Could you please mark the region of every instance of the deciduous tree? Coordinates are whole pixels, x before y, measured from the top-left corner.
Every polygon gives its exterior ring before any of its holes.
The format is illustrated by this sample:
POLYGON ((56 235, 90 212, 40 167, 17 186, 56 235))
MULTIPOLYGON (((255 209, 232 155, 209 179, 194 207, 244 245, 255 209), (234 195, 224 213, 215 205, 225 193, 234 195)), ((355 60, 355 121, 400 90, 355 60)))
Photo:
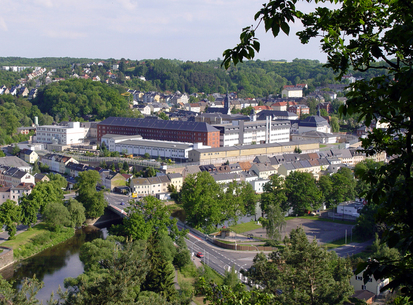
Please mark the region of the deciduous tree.
POLYGON ((222 191, 220 187, 208 172, 204 171, 194 175, 186 177, 186 178, 181 190, 181 199, 186 215, 187 222, 191 225, 208 231, 213 230, 215 226, 222 223, 226 217, 222 212, 223 211, 222 202, 222 191))
POLYGON ((16 233, 16 225, 19 221, 20 223, 21 215, 21 210, 19 206, 13 201, 9 199, 8 199, 1 205, 0 206, 0 222, 1 224, 6 226, 6 231, 7 231, 9 235, 9 239, 14 239, 14 237, 16 233))
MULTIPOLYGON (((370 262, 369 267, 365 274, 365 281, 371 273, 377 278, 389 277, 393 279, 386 288, 393 288, 403 286, 404 291, 413 294, 413 266, 410 255, 413 251, 413 180, 412 176, 413 154, 412 140, 413 124, 411 118, 411 103, 413 99, 411 88, 413 76, 413 41, 405 38, 413 35, 413 7, 411 1, 351 1, 337 0, 335 9, 318 6, 306 13, 300 11, 297 0, 288 1, 276 0, 265 3, 260 11, 255 15, 255 19, 276 37, 281 31, 288 35, 290 31, 289 22, 301 21, 305 28, 297 33, 302 44, 308 43, 311 39, 319 37, 322 51, 327 54, 327 66, 337 72, 340 78, 350 71, 363 72, 377 72, 384 69, 386 73, 377 73, 370 78, 364 78, 349 85, 346 104, 341 106, 341 113, 348 115, 357 114, 358 120, 369 126, 373 120, 388 124, 387 129, 374 129, 363 141, 363 147, 368 155, 385 152, 390 156, 397 156, 387 164, 378 169, 369 171, 364 177, 373 186, 366 197, 367 201, 378 206, 378 211, 376 221, 388 225, 382 238, 391 247, 397 247, 401 253, 401 260, 393 263, 370 262)), ((223 64, 227 69, 232 62, 236 64, 244 59, 252 59, 261 47, 255 35, 257 29, 253 26, 243 28, 240 43, 233 49, 225 50, 223 64)), ((322 0, 317 3, 331 2, 322 0)), ((365 269, 366 264, 359 269, 365 269)))
POLYGON ((284 247, 277 252, 271 253, 268 258, 263 253, 256 256, 254 263, 247 275, 251 280, 262 285, 265 292, 275 295, 275 299, 282 304, 342 304, 354 292, 349 280, 353 274, 351 269, 350 262, 338 257, 334 252, 329 252, 318 245, 316 240, 309 242, 303 228, 298 228, 291 231, 290 236, 284 239, 284 247))
POLYGON ((293 209, 295 213, 301 215, 307 211, 319 209, 322 199, 322 195, 321 191, 317 188, 316 182, 313 176, 309 173, 304 172, 294 171, 287 176, 285 180, 285 186, 286 186, 288 202, 293 209))
POLYGON ((82 203, 85 208, 85 213, 87 218, 94 218, 99 217, 104 214, 104 210, 107 205, 107 203, 104 197, 103 191, 96 191, 96 186, 98 182, 100 182, 101 178, 98 172, 94 170, 87 171, 81 172, 77 178, 77 182, 75 185, 75 189, 77 192, 76 200, 82 203))

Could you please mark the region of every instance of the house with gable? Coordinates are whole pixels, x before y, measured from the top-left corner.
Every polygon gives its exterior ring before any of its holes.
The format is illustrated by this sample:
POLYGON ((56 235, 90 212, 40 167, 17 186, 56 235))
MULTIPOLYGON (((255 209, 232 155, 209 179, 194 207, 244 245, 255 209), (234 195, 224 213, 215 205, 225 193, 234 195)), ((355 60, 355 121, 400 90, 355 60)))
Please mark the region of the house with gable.
POLYGON ((32 168, 32 166, 23 160, 19 158, 16 156, 8 156, 4 157, 0 157, 0 166, 14 167, 19 169, 25 172, 30 172, 32 168))
POLYGON ((126 186, 126 178, 121 174, 110 170, 100 171, 101 180, 100 184, 105 188, 110 190, 111 191, 116 187, 122 186, 126 186))
POLYGON ((39 158, 38 154, 34 151, 29 149, 22 149, 19 153, 19 157, 25 161, 26 162, 31 164, 35 163, 38 159, 39 158))
POLYGON ((172 184, 177 192, 179 192, 181 189, 183 185, 183 176, 179 173, 169 173, 167 175, 170 181, 170 184, 172 184))
POLYGON ((41 163, 45 164, 48 166, 51 171, 56 172, 61 174, 65 174, 66 172, 66 165, 70 162, 75 163, 79 163, 78 161, 71 157, 67 157, 63 155, 53 154, 47 154, 41 158, 41 163))
POLYGON ((4 186, 16 186, 22 183, 31 184, 35 185, 35 181, 34 176, 27 172, 21 170, 15 167, 1 166, 0 167, 0 184, 4 186))
POLYGON ((251 171, 255 173, 259 178, 263 179, 267 179, 272 175, 276 174, 277 172, 277 170, 272 167, 270 163, 269 164, 259 163, 254 163, 251 167, 251 171))

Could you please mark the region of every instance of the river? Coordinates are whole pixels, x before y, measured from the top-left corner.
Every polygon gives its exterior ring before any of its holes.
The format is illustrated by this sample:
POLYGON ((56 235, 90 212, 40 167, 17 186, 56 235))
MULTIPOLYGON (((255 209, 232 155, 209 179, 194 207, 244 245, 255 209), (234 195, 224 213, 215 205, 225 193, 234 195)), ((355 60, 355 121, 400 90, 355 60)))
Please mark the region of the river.
POLYGON ((36 278, 44 282, 44 287, 37 293, 37 299, 42 301, 44 305, 49 298, 52 292, 57 292, 59 285, 64 290, 64 279, 68 277, 76 277, 84 272, 84 267, 79 258, 80 247, 86 242, 92 241, 97 238, 106 238, 107 234, 107 228, 100 229, 92 226, 76 231, 76 235, 64 242, 43 251, 23 261, 14 264, 0 271, 0 273, 5 279, 14 281, 14 287, 20 287, 23 279, 27 277, 32 277, 36 274, 36 278))

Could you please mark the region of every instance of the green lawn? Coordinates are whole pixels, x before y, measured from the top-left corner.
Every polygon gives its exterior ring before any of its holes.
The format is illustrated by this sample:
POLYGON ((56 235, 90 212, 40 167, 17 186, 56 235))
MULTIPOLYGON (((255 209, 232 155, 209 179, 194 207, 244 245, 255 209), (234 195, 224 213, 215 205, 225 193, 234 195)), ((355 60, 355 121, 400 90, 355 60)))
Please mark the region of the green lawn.
POLYGON ((60 232, 54 232, 49 230, 48 226, 44 223, 39 223, 30 230, 23 232, 18 235, 16 235, 15 239, 6 241, 2 245, 13 249, 13 253, 14 259, 23 259, 33 255, 42 251, 50 247, 58 244, 70 238, 75 234, 75 230, 72 228, 62 228, 60 232))
MULTIPOLYGON (((324 246, 328 249, 334 249, 339 247, 345 245, 345 239, 344 237, 337 240, 333 241, 329 243, 326 243, 322 246, 324 246)), ((352 239, 350 233, 347 237, 347 244, 354 242, 360 243, 366 241, 362 239, 355 235, 352 236, 352 239)))
POLYGON ((251 221, 251 222, 244 223, 229 227, 230 229, 238 234, 257 229, 262 228, 262 226, 261 225, 257 225, 256 223, 251 221))
POLYGON ((11 240, 7 240, 6 242, 2 243, 2 246, 10 247, 11 248, 16 249, 25 244, 31 242, 31 241, 35 236, 40 235, 48 231, 47 229, 47 225, 44 223, 39 223, 30 230, 23 232, 18 235, 15 236, 15 239, 11 240))
POLYGON ((320 217, 318 216, 306 215, 304 216, 297 216, 299 217, 291 216, 285 217, 286 222, 287 221, 293 219, 299 218, 304 219, 314 220, 327 222, 331 222, 343 224, 354 225, 357 223, 352 221, 339 220, 335 220, 327 218, 320 217))

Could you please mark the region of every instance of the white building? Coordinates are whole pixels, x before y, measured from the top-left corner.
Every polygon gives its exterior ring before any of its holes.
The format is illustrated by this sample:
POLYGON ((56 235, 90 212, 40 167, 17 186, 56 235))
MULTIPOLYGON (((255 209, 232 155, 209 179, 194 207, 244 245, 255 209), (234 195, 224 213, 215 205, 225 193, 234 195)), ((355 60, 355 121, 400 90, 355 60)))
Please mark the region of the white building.
POLYGON ((80 122, 69 122, 68 126, 45 125, 37 127, 36 134, 36 141, 40 143, 49 143, 65 145, 76 144, 80 144, 84 142, 85 134, 85 128, 80 126, 80 122))
POLYGON ((220 131, 220 147, 226 147, 238 145, 245 145, 269 143, 275 143, 290 142, 290 121, 272 121, 270 115, 265 119, 267 120, 246 122, 241 120, 239 121, 233 121, 232 124, 228 124, 212 125, 220 131))
POLYGON ((337 213, 351 216, 358 217, 360 216, 360 212, 363 207, 363 203, 361 202, 342 202, 344 203, 340 203, 337 207, 337 213))
POLYGON ((330 132, 331 134, 331 128, 327 120, 320 116, 310 116, 302 120, 300 120, 298 124, 298 130, 299 134, 311 131, 315 131, 329 134, 330 132))
POLYGON ((282 91, 282 97, 289 98, 299 98, 303 97, 303 89, 300 87, 293 87, 291 88, 284 88, 282 91))
POLYGON ((265 179, 259 178, 261 179, 254 180, 249 182, 252 186, 255 192, 259 194, 264 192, 263 188, 265 184, 269 182, 271 180, 267 179, 265 179))
POLYGON ((192 143, 178 142, 143 139, 140 135, 130 136, 107 134, 102 136, 101 143, 105 143, 105 144, 109 151, 118 151, 119 153, 123 153, 141 156, 145 155, 147 152, 152 158, 175 159, 187 159, 189 151, 194 149, 211 148, 208 146, 203 146, 202 143, 192 143))

